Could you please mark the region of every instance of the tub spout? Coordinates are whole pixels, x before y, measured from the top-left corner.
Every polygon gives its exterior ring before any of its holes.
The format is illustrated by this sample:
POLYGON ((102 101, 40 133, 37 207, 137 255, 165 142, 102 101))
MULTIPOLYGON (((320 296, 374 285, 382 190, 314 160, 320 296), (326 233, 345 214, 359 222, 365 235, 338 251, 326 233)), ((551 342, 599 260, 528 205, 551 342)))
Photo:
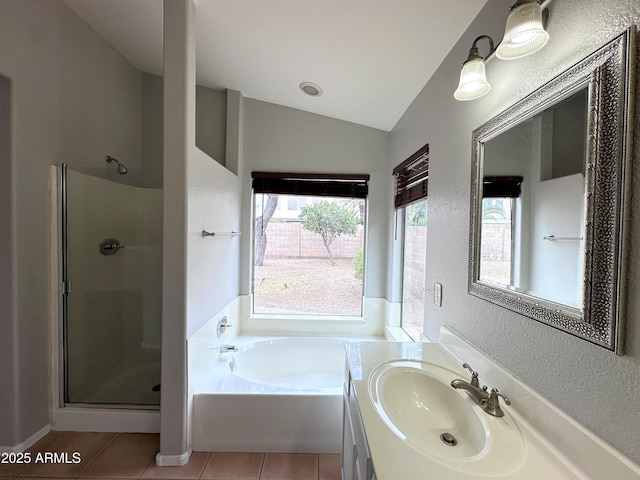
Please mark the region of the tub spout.
POLYGON ((220 353, 232 352, 236 352, 238 351, 238 347, 233 345, 226 345, 226 344, 220 346, 220 353))

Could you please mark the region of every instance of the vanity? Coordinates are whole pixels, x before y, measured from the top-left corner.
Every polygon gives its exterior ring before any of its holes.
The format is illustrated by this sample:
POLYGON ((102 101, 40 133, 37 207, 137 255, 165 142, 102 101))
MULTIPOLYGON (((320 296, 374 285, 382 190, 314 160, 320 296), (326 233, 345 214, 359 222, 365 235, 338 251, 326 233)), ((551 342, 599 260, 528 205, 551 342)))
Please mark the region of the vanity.
POLYGON ((580 479, 599 478, 640 479, 640 469, 518 381, 451 332, 444 335, 445 343, 357 342, 347 342, 344 393, 342 480, 414 480, 430 478, 463 479, 494 477, 514 479, 580 479), (486 412, 461 388, 453 388, 450 383, 457 378, 469 383, 472 375, 463 366, 461 356, 480 371, 479 383, 491 382, 488 391, 496 387, 512 400, 510 407, 500 398, 503 416, 495 416, 486 412), (584 459, 572 458, 573 452, 565 449, 568 445, 584 454, 584 459), (529 420, 519 412, 526 408, 529 420))

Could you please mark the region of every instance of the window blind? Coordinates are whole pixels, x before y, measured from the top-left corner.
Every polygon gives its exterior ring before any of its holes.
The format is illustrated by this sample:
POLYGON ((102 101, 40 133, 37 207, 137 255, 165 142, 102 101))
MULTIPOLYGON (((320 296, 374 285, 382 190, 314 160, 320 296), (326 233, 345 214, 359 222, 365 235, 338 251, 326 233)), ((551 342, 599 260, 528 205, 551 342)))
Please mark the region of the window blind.
POLYGON ((321 174, 299 173, 259 172, 252 172, 252 185, 255 193, 264 193, 313 196, 343 197, 352 198, 366 198, 368 193, 368 183, 370 176, 366 174, 321 174))
POLYGON ((393 169, 393 174, 396 178, 395 208, 400 208, 420 200, 428 196, 428 177, 429 155, 429 144, 427 144, 393 169))
POLYGON ((523 176, 485 176, 483 179, 483 198, 518 198, 521 193, 521 185, 523 181, 523 176))

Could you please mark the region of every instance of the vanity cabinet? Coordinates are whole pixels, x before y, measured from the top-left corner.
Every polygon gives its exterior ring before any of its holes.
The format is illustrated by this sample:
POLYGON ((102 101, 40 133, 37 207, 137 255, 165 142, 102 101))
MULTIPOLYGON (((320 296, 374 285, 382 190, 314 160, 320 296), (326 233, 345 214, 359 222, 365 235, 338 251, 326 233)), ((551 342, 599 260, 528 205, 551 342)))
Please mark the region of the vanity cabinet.
POLYGON ((347 370, 344 387, 343 430, 342 467, 342 480, 374 480, 376 479, 358 404, 353 384, 350 373, 347 370))

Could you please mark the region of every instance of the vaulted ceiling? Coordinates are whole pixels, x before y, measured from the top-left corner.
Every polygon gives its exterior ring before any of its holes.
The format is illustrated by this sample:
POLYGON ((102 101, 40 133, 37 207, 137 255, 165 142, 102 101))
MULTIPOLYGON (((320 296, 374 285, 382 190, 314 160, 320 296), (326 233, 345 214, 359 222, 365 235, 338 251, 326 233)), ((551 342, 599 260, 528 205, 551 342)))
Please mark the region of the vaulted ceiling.
MULTIPOLYGON (((303 110, 388 131, 392 128, 423 87, 487 0, 197 0, 197 83, 206 87, 237 90, 247 97, 303 110), (299 84, 306 81, 318 84, 324 92, 321 96, 312 97, 300 92, 299 84)), ((163 0, 65 0, 66 4, 139 69, 148 73, 162 74, 163 0)), ((452 93, 455 88, 456 79, 452 79, 452 93)))

